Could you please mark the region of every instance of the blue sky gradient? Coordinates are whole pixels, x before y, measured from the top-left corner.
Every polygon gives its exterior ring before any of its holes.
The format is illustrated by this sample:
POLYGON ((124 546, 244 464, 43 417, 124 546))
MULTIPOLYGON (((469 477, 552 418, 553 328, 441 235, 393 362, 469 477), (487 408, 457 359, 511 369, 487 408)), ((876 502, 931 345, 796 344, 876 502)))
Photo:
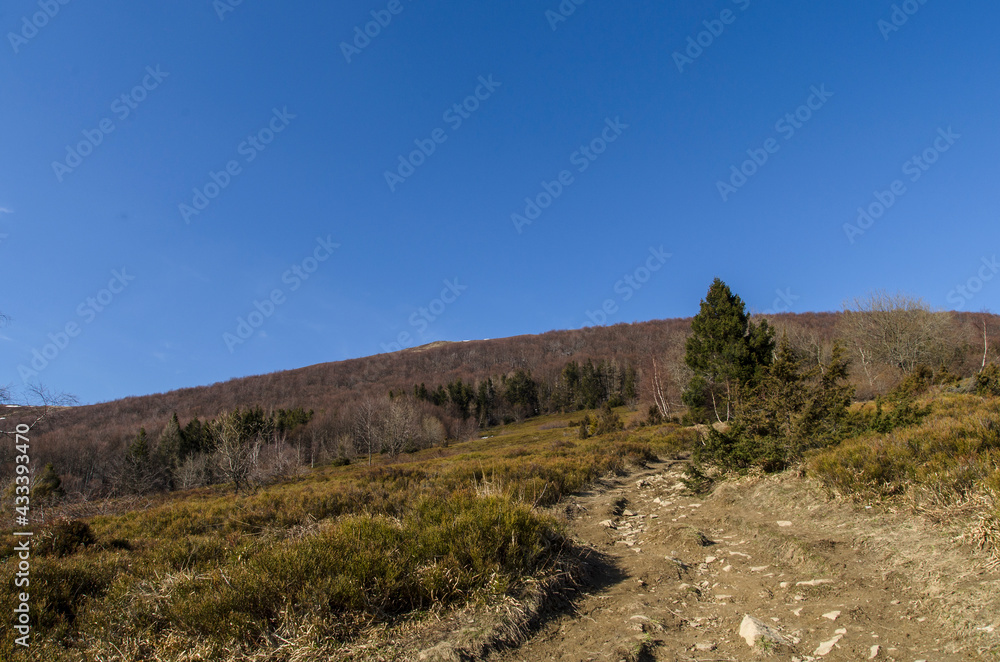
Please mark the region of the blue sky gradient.
POLYGON ((877 288, 909 291, 941 309, 996 310, 1000 290, 996 274, 1000 43, 994 38, 1000 7, 986 0, 816 3, 722 0, 675 3, 546 2, 462 3, 418 0, 275 3, 189 0, 162 4, 12 0, 0 8, 0 142, 0 256, 4 265, 0 366, 13 387, 38 382, 94 402, 359 356, 428 342, 505 336, 590 325, 693 315, 713 276, 722 277, 754 310, 839 311, 844 300, 877 288), (859 206, 873 214, 859 225, 859 206))

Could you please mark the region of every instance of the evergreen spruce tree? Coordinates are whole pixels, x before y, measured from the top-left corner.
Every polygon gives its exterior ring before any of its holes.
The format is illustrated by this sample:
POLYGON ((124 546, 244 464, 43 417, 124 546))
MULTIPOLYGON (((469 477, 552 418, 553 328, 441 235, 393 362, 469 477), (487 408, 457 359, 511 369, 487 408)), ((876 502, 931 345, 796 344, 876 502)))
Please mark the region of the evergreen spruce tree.
POLYGON ((157 452, 158 458, 163 465, 171 468, 175 468, 183 461, 182 450, 183 446, 182 433, 178 418, 175 412, 162 431, 159 437, 157 445, 157 452))
POLYGON ((692 335, 687 339, 685 361, 694 374, 683 395, 683 400, 699 418, 705 418, 707 413, 711 413, 717 421, 730 420, 741 394, 757 385, 771 362, 774 349, 774 332, 765 320, 755 325, 746 313, 744 302, 716 277, 701 303, 699 312, 692 321, 692 335))
POLYGON ((206 452, 210 450, 210 445, 206 440, 205 427, 196 416, 184 428, 181 435, 181 441, 180 454, 182 458, 187 458, 198 453, 206 452))

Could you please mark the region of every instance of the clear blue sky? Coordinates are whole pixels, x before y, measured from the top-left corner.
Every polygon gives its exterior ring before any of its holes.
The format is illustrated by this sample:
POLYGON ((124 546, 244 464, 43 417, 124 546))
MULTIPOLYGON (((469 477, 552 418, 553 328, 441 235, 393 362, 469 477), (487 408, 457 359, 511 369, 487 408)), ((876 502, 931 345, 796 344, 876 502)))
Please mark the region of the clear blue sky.
POLYGON ((8 0, 0 11, 0 257, 4 266, 0 310, 12 319, 0 331, 0 383, 38 382, 93 402, 371 354, 399 345, 515 335, 579 326, 693 315, 712 278, 719 275, 755 309, 838 310, 844 300, 876 288, 908 291, 943 309, 998 310, 1000 280, 994 278, 998 231, 1000 6, 988 0, 904 2, 853 0, 836 3, 748 0, 647 3, 565 0, 535 2, 347 1, 337 3, 187 0, 165 3, 8 0), (878 212, 882 215, 858 225, 859 206, 878 212))

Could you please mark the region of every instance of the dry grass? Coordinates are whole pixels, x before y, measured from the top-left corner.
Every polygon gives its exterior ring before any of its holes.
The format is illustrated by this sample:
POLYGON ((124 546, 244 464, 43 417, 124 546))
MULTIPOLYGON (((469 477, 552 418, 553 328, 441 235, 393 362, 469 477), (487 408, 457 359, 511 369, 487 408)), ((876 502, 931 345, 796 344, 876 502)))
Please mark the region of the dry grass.
POLYGON ((883 434, 870 433, 846 440, 837 446, 819 452, 809 460, 809 468, 831 492, 868 504, 904 505, 937 521, 961 521, 975 523, 969 537, 990 555, 994 565, 1000 557, 1000 498, 1000 402, 997 398, 963 394, 940 394, 926 397, 922 403, 931 405, 931 413, 918 424, 883 434))
MULTIPOLYGON (((654 458, 650 442, 621 434, 567 443, 564 429, 550 426, 554 417, 490 432, 482 439, 406 456, 390 465, 327 467, 253 494, 236 497, 221 490, 205 489, 174 495, 144 509, 92 516, 87 521, 93 542, 55 546, 64 552, 36 556, 32 563, 33 653, 47 660, 233 660, 389 659, 393 646, 368 651, 370 641, 398 642, 406 632, 424 629, 458 608, 493 614, 475 634, 481 640, 513 641, 547 587, 565 580, 567 547, 557 524, 538 510, 610 472, 618 473, 654 458)), ((11 577, 16 560, 11 543, 0 549, 2 572, 11 577)), ((12 613, 13 593, 0 595, 0 608, 12 613)), ((13 634, 5 628, 0 644, 10 650, 13 634)), ((662 435, 648 430, 649 439, 659 441, 662 435)))

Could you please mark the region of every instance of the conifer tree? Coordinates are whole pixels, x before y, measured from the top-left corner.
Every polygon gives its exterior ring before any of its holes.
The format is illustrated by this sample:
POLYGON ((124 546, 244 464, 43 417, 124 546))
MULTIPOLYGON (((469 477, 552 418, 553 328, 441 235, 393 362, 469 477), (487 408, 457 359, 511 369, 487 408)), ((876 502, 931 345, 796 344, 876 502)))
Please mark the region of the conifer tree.
POLYGON ((692 321, 692 335, 687 339, 685 361, 694 374, 683 395, 684 402, 702 417, 710 411, 718 421, 729 420, 741 393, 757 385, 771 361, 774 349, 774 333, 765 320, 755 325, 746 313, 743 301, 720 279, 716 278, 701 303, 699 312, 692 321))
POLYGON ((184 459, 182 455, 182 433, 176 412, 175 412, 162 431, 159 437, 157 445, 157 451, 158 459, 167 467, 175 468, 184 459))

